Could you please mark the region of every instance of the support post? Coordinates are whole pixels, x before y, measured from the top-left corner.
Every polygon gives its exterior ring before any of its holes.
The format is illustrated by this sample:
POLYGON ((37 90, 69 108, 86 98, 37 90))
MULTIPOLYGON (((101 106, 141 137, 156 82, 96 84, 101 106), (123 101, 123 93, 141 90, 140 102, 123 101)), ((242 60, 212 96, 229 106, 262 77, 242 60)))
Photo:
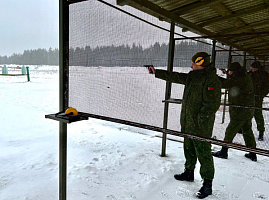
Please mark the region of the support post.
POLYGON ((247 61, 246 56, 246 52, 244 52, 244 64, 243 64, 245 69, 247 69, 246 63, 247 61))
POLYGON ((216 49, 215 51, 216 47, 216 40, 213 40, 212 48, 212 52, 211 61, 215 67, 216 55, 216 49))
POLYGON ((30 79, 29 67, 26 67, 27 75, 27 79, 29 83, 30 79))
MULTIPOLYGON (((68 77, 69 73, 69 5, 67 0, 59 0, 59 110, 61 111, 65 110, 68 106, 68 89, 69 81, 68 77)), ((66 200, 66 191, 67 159, 67 124, 59 121, 59 200, 66 200)))
MULTIPOLYGON (((224 123, 225 119, 225 111, 226 107, 227 97, 228 92, 229 91, 225 90, 224 101, 223 110, 222 125, 224 123)), ((231 56, 232 51, 232 47, 230 45, 229 54, 228 63, 228 67, 227 67, 228 69, 232 61, 232 54, 231 56)), ((226 77, 228 78, 228 73, 226 77)))
MULTIPOLYGON (((175 46, 174 33, 175 27, 175 23, 173 22, 171 22, 170 35, 169 44, 168 61, 168 65, 167 70, 172 72, 173 70, 174 51, 175 46)), ((165 102, 164 109, 164 110, 163 128, 166 129, 167 129, 168 117, 168 113, 169 103, 167 102, 165 102)), ((164 157, 166 156, 166 144, 167 134, 165 133, 163 133, 162 142, 162 149, 161 156, 164 157)), ((165 100, 167 100, 170 98, 171 94, 171 89, 172 85, 170 81, 169 83, 167 80, 166 85, 165 100)))

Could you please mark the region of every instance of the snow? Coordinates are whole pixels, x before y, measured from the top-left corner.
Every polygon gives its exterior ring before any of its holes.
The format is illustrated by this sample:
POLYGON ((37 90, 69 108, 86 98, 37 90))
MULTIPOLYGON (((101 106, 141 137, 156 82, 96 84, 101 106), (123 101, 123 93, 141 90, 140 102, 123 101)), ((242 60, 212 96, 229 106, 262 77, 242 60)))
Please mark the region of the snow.
MULTIPOLYGON (((68 125, 68 145, 67 196, 69 200, 154 200, 177 199, 196 199, 195 194, 201 187, 202 181, 199 172, 199 162, 195 170, 195 181, 192 183, 176 181, 172 176, 177 173, 181 173, 184 169, 184 160, 183 146, 182 142, 167 141, 167 157, 160 157, 161 149, 161 139, 155 136, 160 134, 150 131, 119 124, 93 119, 74 123, 68 125)), ((1 109, 2 115, 0 123, 1 128, 0 141, 0 200, 39 200, 58 199, 58 122, 44 118, 46 114, 58 112, 58 66, 30 66, 31 81, 27 82, 27 77, 0 77, 1 101, 1 109)), ((213 182, 213 194, 206 199, 238 199, 242 200, 263 199, 269 199, 269 157, 258 156, 258 162, 253 162, 244 157, 245 152, 229 149, 229 156, 228 160, 214 158, 215 168, 215 178, 213 182)), ((227 125, 216 121, 214 131, 223 130, 227 125)), ((213 150, 219 150, 220 146, 212 146, 213 150)), ((175 138, 181 141, 183 138, 175 138)))

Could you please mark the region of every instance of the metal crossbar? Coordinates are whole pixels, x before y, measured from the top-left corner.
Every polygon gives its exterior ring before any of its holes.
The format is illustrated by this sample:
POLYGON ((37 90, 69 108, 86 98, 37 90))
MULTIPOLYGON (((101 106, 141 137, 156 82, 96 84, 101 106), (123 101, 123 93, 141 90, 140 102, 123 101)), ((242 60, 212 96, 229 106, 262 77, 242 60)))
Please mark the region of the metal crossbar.
POLYGON ((190 134, 172 130, 144 124, 118 119, 108 117, 104 116, 96 115, 82 112, 81 115, 87 117, 103 120, 118 123, 132 126, 145 129, 163 133, 167 134, 181 137, 188 138, 205 142, 208 142, 212 144, 219 145, 238 150, 252 152, 261 155, 265 156, 269 156, 269 150, 266 150, 258 148, 252 148, 244 146, 244 145, 226 142, 212 138, 208 138, 196 135, 192 135, 190 134))

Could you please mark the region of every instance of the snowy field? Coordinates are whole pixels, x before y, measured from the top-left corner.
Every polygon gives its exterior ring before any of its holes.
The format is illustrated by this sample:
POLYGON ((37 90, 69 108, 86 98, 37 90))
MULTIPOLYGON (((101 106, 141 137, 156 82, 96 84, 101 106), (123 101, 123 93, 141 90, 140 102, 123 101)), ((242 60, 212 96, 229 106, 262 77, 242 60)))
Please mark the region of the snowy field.
MULTIPOLYGON (((90 119, 68 125, 68 184, 67 192, 68 200, 139 200, 196 199, 195 194, 201 187, 202 182, 199 172, 199 163, 195 171, 195 182, 189 183, 176 181, 172 176, 177 173, 181 173, 184 169, 183 143, 168 140, 167 147, 167 157, 160 157, 161 147, 161 139, 154 136, 159 134, 146 130, 94 119, 90 119)), ((1 107, 2 115, 0 123, 1 128, 0 137, 0 200, 58 200, 58 122, 44 118, 46 114, 58 112, 58 72, 57 67, 45 66, 30 66, 31 81, 27 82, 26 77, 0 77, 1 101, 1 107)), ((230 199, 250 200, 259 199, 269 199, 269 157, 258 156, 258 162, 252 162, 244 157, 245 152, 229 149, 229 160, 214 158, 215 166, 215 178, 213 182, 213 194, 206 199, 219 199, 223 200, 230 199)), ((227 125, 228 115, 225 125, 216 120, 214 131, 224 131, 227 125)), ((219 146, 213 146, 213 150, 219 150, 219 146)), ((221 111, 217 115, 222 115, 221 111)))

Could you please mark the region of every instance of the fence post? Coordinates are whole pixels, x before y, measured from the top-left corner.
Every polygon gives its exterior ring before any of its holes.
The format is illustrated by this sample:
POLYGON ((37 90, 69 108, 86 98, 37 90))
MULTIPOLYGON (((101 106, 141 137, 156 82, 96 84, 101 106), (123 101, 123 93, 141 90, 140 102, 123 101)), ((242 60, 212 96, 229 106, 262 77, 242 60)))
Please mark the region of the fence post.
POLYGON ((29 67, 26 67, 27 75, 27 79, 29 83, 30 80, 29 67))

